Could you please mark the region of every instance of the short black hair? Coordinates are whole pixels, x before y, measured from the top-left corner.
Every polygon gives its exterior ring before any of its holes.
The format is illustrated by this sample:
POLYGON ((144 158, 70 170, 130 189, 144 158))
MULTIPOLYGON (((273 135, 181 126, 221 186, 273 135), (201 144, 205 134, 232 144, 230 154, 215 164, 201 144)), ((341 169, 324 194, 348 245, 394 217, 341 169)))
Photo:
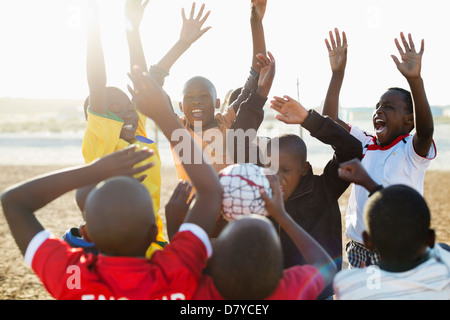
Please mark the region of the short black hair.
POLYGON ((407 106, 407 110, 409 113, 413 113, 414 112, 412 95, 411 94, 408 90, 398 87, 391 87, 386 91, 396 91, 402 94, 405 102, 407 106))
POLYGON ((410 261, 417 253, 420 248, 426 243, 431 220, 429 207, 421 194, 409 186, 397 184, 389 186, 377 192, 369 198, 364 210, 364 216, 367 232, 375 248, 379 251, 382 256, 399 261, 410 261))
POLYGON ((218 237, 214 245, 214 252, 211 258, 210 271, 214 285, 224 299, 235 300, 259 300, 266 299, 276 289, 282 276, 283 270, 283 261, 281 247, 276 231, 270 221, 260 221, 261 217, 245 217, 231 221, 218 237))
POLYGON ((267 145, 266 154, 268 156, 270 156, 270 153, 274 151, 271 147, 274 140, 278 139, 278 147, 288 149, 290 153, 297 157, 303 161, 307 161, 307 147, 305 143, 302 138, 297 135, 293 134, 282 134, 275 138, 271 138, 267 145))

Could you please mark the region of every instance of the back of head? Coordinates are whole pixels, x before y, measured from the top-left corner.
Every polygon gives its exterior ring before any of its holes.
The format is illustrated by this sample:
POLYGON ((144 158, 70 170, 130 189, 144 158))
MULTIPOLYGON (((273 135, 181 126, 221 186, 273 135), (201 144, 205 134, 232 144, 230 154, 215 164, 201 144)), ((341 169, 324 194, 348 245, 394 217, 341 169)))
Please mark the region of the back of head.
POLYGON ((365 207, 364 213, 367 232, 374 247, 379 251, 381 256, 393 261, 406 262, 410 261, 416 257, 418 252, 427 244, 429 234, 430 220, 430 212, 427 204, 422 196, 415 190, 410 187, 403 185, 392 185, 376 193, 370 197, 365 207))
POLYGON ((276 288, 282 276, 283 268, 283 262, 280 244, 275 229, 268 219, 259 215, 250 215, 231 221, 218 237, 214 245, 214 252, 210 261, 210 271, 215 287, 225 299, 234 300, 258 300, 267 298, 276 288))
POLYGON ((148 191, 144 186, 135 179, 130 177, 118 176, 107 180, 97 185, 89 194, 86 200, 85 206, 86 226, 89 237, 94 242, 101 253, 116 256, 144 256, 147 249, 156 236, 157 230, 153 210, 152 201, 148 191))

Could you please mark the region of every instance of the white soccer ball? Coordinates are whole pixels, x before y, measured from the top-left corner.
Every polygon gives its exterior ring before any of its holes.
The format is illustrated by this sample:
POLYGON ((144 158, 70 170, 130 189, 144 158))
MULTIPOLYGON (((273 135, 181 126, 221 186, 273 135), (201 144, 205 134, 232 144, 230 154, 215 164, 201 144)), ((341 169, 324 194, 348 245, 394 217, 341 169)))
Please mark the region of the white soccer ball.
POLYGON ((241 164, 234 164, 222 169, 219 173, 219 180, 223 188, 222 211, 223 216, 227 221, 231 221, 242 215, 257 214, 267 216, 264 200, 261 197, 260 188, 264 188, 267 194, 271 197, 272 193, 269 182, 264 172, 264 168, 258 166, 250 163, 243 163, 241 164))

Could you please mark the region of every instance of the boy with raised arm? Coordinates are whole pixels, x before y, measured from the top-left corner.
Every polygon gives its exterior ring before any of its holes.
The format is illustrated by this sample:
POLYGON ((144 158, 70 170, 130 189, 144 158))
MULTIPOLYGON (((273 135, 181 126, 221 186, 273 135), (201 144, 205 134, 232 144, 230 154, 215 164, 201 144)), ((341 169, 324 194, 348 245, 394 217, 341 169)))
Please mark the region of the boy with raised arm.
MULTIPOLYGON (((391 56, 398 69, 408 82, 411 92, 397 87, 389 88, 381 97, 377 104, 372 119, 375 136, 355 126, 351 126, 338 119, 338 109, 339 95, 343 80, 347 57, 347 41, 345 32, 341 41, 339 30, 335 29, 336 40, 330 31, 330 42, 326 40, 327 47, 329 52, 332 75, 323 110, 323 114, 329 116, 340 123, 343 127, 359 140, 363 147, 363 152, 362 164, 374 180, 385 186, 393 184, 405 184, 415 189, 423 195, 423 184, 425 173, 431 161, 436 155, 436 150, 433 140, 434 125, 430 107, 427 99, 421 74, 422 57, 424 50, 424 41, 422 40, 420 49, 417 53, 415 45, 409 33, 408 41, 402 32, 400 35, 402 46, 397 38, 395 44, 401 57, 401 62, 395 55, 391 56), (414 128, 416 133, 411 133, 414 128)), ((362 267, 378 263, 379 259, 377 253, 366 249, 363 243, 362 233, 365 229, 363 218, 363 210, 369 193, 363 187, 353 184, 346 214, 346 236, 350 241, 346 247, 347 255, 351 267, 362 267)))
MULTIPOLYGON (((164 236, 164 225, 159 214, 160 204, 161 179, 160 172, 161 163, 158 149, 155 142, 147 137, 145 127, 146 118, 137 110, 127 94, 117 87, 108 87, 105 62, 101 38, 97 9, 94 4, 94 15, 90 21, 87 37, 87 49, 86 66, 89 94, 86 107, 87 124, 82 143, 82 151, 85 162, 89 163, 105 155, 122 149, 131 144, 136 144, 139 148, 146 147, 155 151, 151 160, 155 165, 145 173, 146 177, 142 183, 146 186, 151 196, 158 228, 158 235, 155 242, 149 246, 148 257, 156 250, 163 248, 167 242, 164 236)), ((132 16, 130 7, 127 11, 128 16, 132 16)))
MULTIPOLYGON (((212 250, 208 235, 212 232, 219 210, 222 191, 217 175, 211 166, 204 161, 198 164, 184 164, 197 191, 196 201, 188 213, 184 222, 170 243, 162 250, 157 250, 148 260, 145 256, 149 243, 155 240, 158 231, 156 226, 151 197, 145 187, 137 179, 117 175, 130 175, 141 174, 153 164, 136 165, 155 153, 146 149, 137 151, 133 145, 84 166, 53 173, 27 181, 7 189, 1 196, 3 209, 12 233, 20 249, 49 292, 57 299, 190 299, 196 287, 206 261, 212 250), (87 254, 81 249, 73 249, 44 229, 36 218, 34 212, 68 191, 100 182, 89 194, 85 202, 86 234, 98 248, 99 255, 87 254)), ((177 142, 172 139, 172 131, 179 130, 185 132, 186 141, 190 141, 193 156, 202 158, 202 152, 176 118, 163 91, 156 82, 136 70, 131 76, 135 87, 130 90, 142 113, 155 121, 172 144, 177 142)))

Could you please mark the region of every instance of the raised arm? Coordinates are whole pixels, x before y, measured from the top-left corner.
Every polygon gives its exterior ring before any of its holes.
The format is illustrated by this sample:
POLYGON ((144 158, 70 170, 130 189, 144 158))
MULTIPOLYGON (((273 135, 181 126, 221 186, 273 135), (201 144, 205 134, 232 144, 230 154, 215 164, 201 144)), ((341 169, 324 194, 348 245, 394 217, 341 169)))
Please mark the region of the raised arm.
POLYGON ((91 4, 92 8, 92 17, 88 22, 86 67, 89 92, 89 108, 96 113, 103 114, 105 113, 105 93, 107 80, 105 63, 100 31, 98 13, 98 9, 95 4, 91 4))
POLYGON ((340 124, 349 132, 350 127, 338 117, 339 113, 339 97, 341 88, 343 83, 347 59, 347 50, 348 46, 345 32, 342 32, 342 40, 338 30, 336 27, 334 31, 335 32, 336 40, 332 31, 329 32, 330 40, 325 39, 325 43, 329 53, 329 59, 332 72, 332 75, 324 103, 322 114, 328 116, 340 124))
POLYGON ((130 71, 136 64, 145 71, 147 69, 147 65, 142 45, 140 33, 140 27, 143 16, 145 9, 149 2, 149 0, 143 2, 140 0, 127 0, 125 7, 126 31, 126 36, 129 50, 130 60, 130 71))
POLYGON ((408 42, 403 33, 401 33, 400 36, 404 49, 400 44, 398 38, 395 39, 395 43, 399 52, 402 62, 394 55, 391 56, 398 69, 406 79, 410 87, 413 100, 415 133, 413 142, 415 151, 420 155, 424 157, 427 155, 432 143, 434 128, 433 119, 429 103, 428 102, 421 73, 422 58, 424 50, 424 40, 421 41, 421 47, 419 52, 416 52, 416 50, 411 34, 408 34, 408 42))
POLYGON ((189 18, 186 17, 184 8, 182 8, 182 15, 183 23, 179 39, 159 62, 155 65, 150 67, 149 73, 154 79, 158 81, 161 86, 164 84, 164 79, 169 73, 171 68, 174 64, 188 49, 200 37, 212 27, 208 27, 202 28, 209 15, 210 11, 203 15, 205 7, 203 3, 196 17, 194 17, 196 4, 197 3, 193 2, 189 18))
POLYGON ((139 111, 146 116, 152 119, 160 128, 174 149, 183 151, 183 156, 179 158, 182 160, 184 168, 188 175, 196 191, 196 201, 188 213, 185 221, 197 224, 201 227, 211 236, 220 209, 222 194, 223 192, 217 174, 204 155, 201 148, 197 144, 189 133, 182 125, 174 113, 166 95, 157 81, 143 73, 139 68, 134 68, 133 72, 130 77, 134 85, 134 90, 129 86, 128 88, 133 97, 139 111))
POLYGON ((382 187, 376 183, 370 176, 361 163, 359 159, 355 158, 355 159, 350 160, 340 164, 340 166, 338 169, 338 174, 340 178, 348 182, 353 183, 360 185, 366 189, 370 194, 382 187))
POLYGON ((11 233, 23 255, 26 251, 28 245, 35 235, 44 229, 33 213, 62 195, 72 190, 96 183, 117 175, 125 175, 132 176, 144 171, 152 166, 153 163, 144 165, 134 168, 135 165, 148 158, 153 155, 153 151, 146 149, 135 151, 135 146, 131 146, 122 150, 104 157, 87 165, 79 167, 75 167, 49 173, 15 185, 5 190, 1 196, 1 200, 4 214, 11 230, 11 233))
POLYGON ((270 215, 276 220, 289 236, 295 244, 305 259, 307 263, 313 266, 322 274, 324 281, 324 287, 328 286, 332 281, 337 271, 337 268, 333 260, 317 241, 316 241, 300 226, 293 220, 285 210, 278 175, 268 175, 266 176, 269 180, 272 191, 272 198, 270 198, 262 188, 261 192, 261 196, 265 202, 266 208, 270 215))

